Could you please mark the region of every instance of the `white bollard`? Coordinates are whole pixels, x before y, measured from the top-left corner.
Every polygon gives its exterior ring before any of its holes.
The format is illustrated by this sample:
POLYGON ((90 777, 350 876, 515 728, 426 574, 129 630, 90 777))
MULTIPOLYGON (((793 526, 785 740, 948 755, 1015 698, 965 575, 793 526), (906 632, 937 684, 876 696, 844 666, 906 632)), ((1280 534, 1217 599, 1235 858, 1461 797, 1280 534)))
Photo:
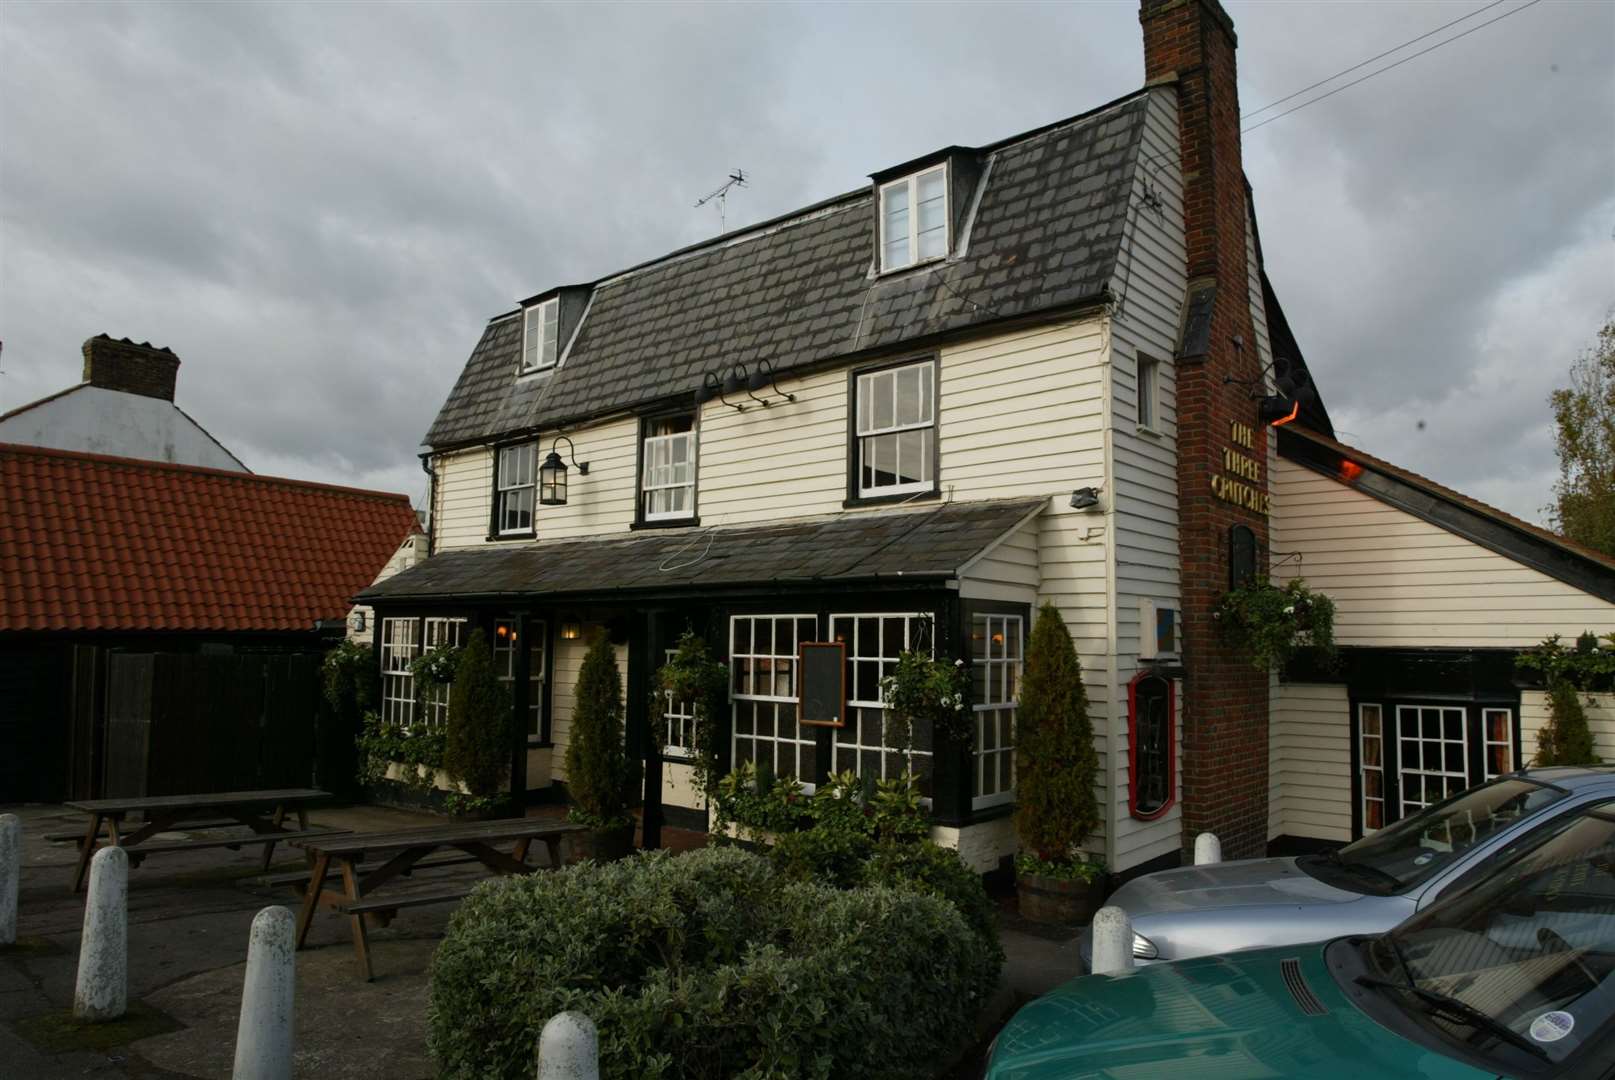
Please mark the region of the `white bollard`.
POLYGON ((557 1014, 545 1024, 539 1039, 537 1080, 598 1080, 599 1073, 597 1029, 591 1019, 582 1013, 569 1011, 557 1014))
POLYGON ((2 814, 0 818, 0 945, 15 944, 17 934, 18 901, 22 847, 20 818, 12 814, 2 814))
POLYGON ((261 910, 252 922, 233 1069, 233 1080, 291 1080, 293 1073, 293 1042, 295 974, 295 918, 287 907, 271 906, 261 910))
POLYGON ((110 846, 96 852, 91 863, 73 1010, 76 1018, 87 1021, 111 1021, 124 1015, 127 1003, 127 890, 128 856, 120 846, 110 846))
POLYGON ((1122 908, 1114 906, 1105 906, 1095 913, 1092 922, 1092 971, 1096 974, 1118 973, 1130 970, 1134 967, 1133 944, 1133 932, 1129 916, 1122 908))
POLYGON ((1218 838, 1214 833, 1204 832, 1196 836, 1194 861, 1196 866, 1218 863, 1222 862, 1220 842, 1218 838))

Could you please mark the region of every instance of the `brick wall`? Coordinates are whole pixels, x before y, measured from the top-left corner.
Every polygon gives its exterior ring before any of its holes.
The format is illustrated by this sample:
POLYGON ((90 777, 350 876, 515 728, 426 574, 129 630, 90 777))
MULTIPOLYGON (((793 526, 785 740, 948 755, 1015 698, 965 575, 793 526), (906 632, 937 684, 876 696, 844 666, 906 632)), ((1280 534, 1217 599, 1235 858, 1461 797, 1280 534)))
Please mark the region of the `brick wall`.
MULTIPOLYGON (((1143 0, 1140 15, 1144 35, 1147 82, 1176 82, 1179 96, 1187 260, 1190 290, 1215 284, 1208 347, 1203 355, 1177 360, 1178 484, 1186 678, 1182 714, 1183 849, 1189 853, 1199 831, 1215 831, 1228 858, 1262 855, 1266 845, 1268 776, 1268 679, 1221 644, 1211 614, 1228 585, 1228 533, 1233 524, 1250 525, 1266 550, 1266 517, 1215 497, 1210 483, 1221 472, 1232 420, 1255 427, 1255 406, 1247 388, 1261 373, 1250 308, 1246 239, 1246 193, 1241 160, 1233 23, 1216 0, 1143 0)), ((1242 481, 1265 492, 1267 487, 1265 443, 1259 429, 1254 456, 1264 469, 1259 482, 1242 481)))
POLYGON ((170 349, 154 347, 146 343, 135 343, 127 339, 116 340, 102 334, 85 341, 83 345, 83 379, 91 385, 111 390, 173 401, 180 359, 170 349))

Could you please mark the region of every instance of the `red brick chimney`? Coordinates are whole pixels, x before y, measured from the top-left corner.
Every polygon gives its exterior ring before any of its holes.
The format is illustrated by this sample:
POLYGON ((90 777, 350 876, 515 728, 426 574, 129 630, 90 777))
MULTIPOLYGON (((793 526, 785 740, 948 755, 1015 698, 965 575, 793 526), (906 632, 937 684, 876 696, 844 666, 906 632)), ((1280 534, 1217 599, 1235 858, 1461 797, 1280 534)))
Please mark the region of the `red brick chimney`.
POLYGON ((1186 675, 1182 711, 1183 851, 1192 852, 1194 837, 1203 830, 1218 834, 1226 858, 1266 854, 1268 806, 1268 678, 1221 642, 1211 613, 1229 586, 1230 528, 1243 524, 1255 531, 1259 552, 1265 555, 1268 535, 1266 513, 1226 497, 1224 450, 1232 450, 1259 463, 1260 480, 1241 474, 1238 482, 1256 490, 1255 503, 1264 504, 1267 487, 1265 440, 1248 387, 1262 374, 1252 319, 1247 253, 1247 192, 1242 168, 1233 22, 1217 0, 1141 0, 1147 83, 1176 83, 1179 105, 1189 297, 1210 297, 1208 335, 1186 334, 1185 354, 1176 358, 1180 559, 1186 675), (1233 423, 1248 425, 1254 436, 1248 449, 1234 436, 1233 423))
POLYGON ((103 333, 85 341, 83 345, 83 380, 96 387, 173 401, 180 359, 169 349, 153 347, 148 343, 135 343, 126 338, 116 341, 103 333))

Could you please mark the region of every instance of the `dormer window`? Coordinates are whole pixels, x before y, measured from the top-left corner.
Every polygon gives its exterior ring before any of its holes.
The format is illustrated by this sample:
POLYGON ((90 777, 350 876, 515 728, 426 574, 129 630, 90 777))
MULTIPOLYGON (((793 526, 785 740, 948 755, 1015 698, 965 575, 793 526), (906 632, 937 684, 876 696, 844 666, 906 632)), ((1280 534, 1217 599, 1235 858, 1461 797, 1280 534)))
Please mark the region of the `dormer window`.
POLYGON ((879 191, 881 271, 892 271, 946 256, 949 246, 947 182, 945 163, 881 185, 879 191))
POLYGON ((559 331, 559 298, 553 298, 526 309, 524 317, 524 335, 521 374, 527 374, 553 367, 557 363, 559 331))

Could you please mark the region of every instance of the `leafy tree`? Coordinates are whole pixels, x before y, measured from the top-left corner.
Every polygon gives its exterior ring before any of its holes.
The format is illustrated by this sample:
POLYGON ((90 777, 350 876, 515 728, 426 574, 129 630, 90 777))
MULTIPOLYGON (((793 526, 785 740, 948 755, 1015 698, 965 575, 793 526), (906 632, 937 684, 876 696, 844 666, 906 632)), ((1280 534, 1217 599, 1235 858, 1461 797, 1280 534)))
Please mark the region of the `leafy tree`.
POLYGON ((1567 681, 1562 679, 1553 683, 1549 690, 1549 722, 1538 732, 1538 752, 1534 762, 1536 766, 1557 765, 1584 765, 1597 764, 1600 760, 1594 752, 1593 739, 1579 691, 1567 681))
POLYGON ((464 782, 474 797, 486 797, 498 793, 509 774, 512 752, 512 710, 509 689, 498 679, 487 640, 481 629, 475 629, 461 652, 450 688, 444 766, 451 776, 464 782))
POLYGON ((1018 714, 1016 829, 1022 844, 1046 863, 1067 863, 1100 822, 1095 787, 1098 765, 1079 658, 1065 623, 1054 605, 1045 602, 1039 613, 1027 647, 1018 714))
POLYGON ((598 828, 625 824, 632 820, 630 812, 637 804, 641 764, 627 753, 620 677, 615 651, 604 633, 596 635, 580 668, 566 761, 568 788, 576 805, 575 817, 598 828))
POLYGON ((1615 317, 1611 317, 1599 331, 1597 344, 1583 353, 1570 367, 1570 386, 1552 391, 1549 399, 1554 417, 1560 476, 1554 487, 1555 503, 1545 508, 1552 526, 1567 538, 1608 554, 1615 554, 1615 317))

